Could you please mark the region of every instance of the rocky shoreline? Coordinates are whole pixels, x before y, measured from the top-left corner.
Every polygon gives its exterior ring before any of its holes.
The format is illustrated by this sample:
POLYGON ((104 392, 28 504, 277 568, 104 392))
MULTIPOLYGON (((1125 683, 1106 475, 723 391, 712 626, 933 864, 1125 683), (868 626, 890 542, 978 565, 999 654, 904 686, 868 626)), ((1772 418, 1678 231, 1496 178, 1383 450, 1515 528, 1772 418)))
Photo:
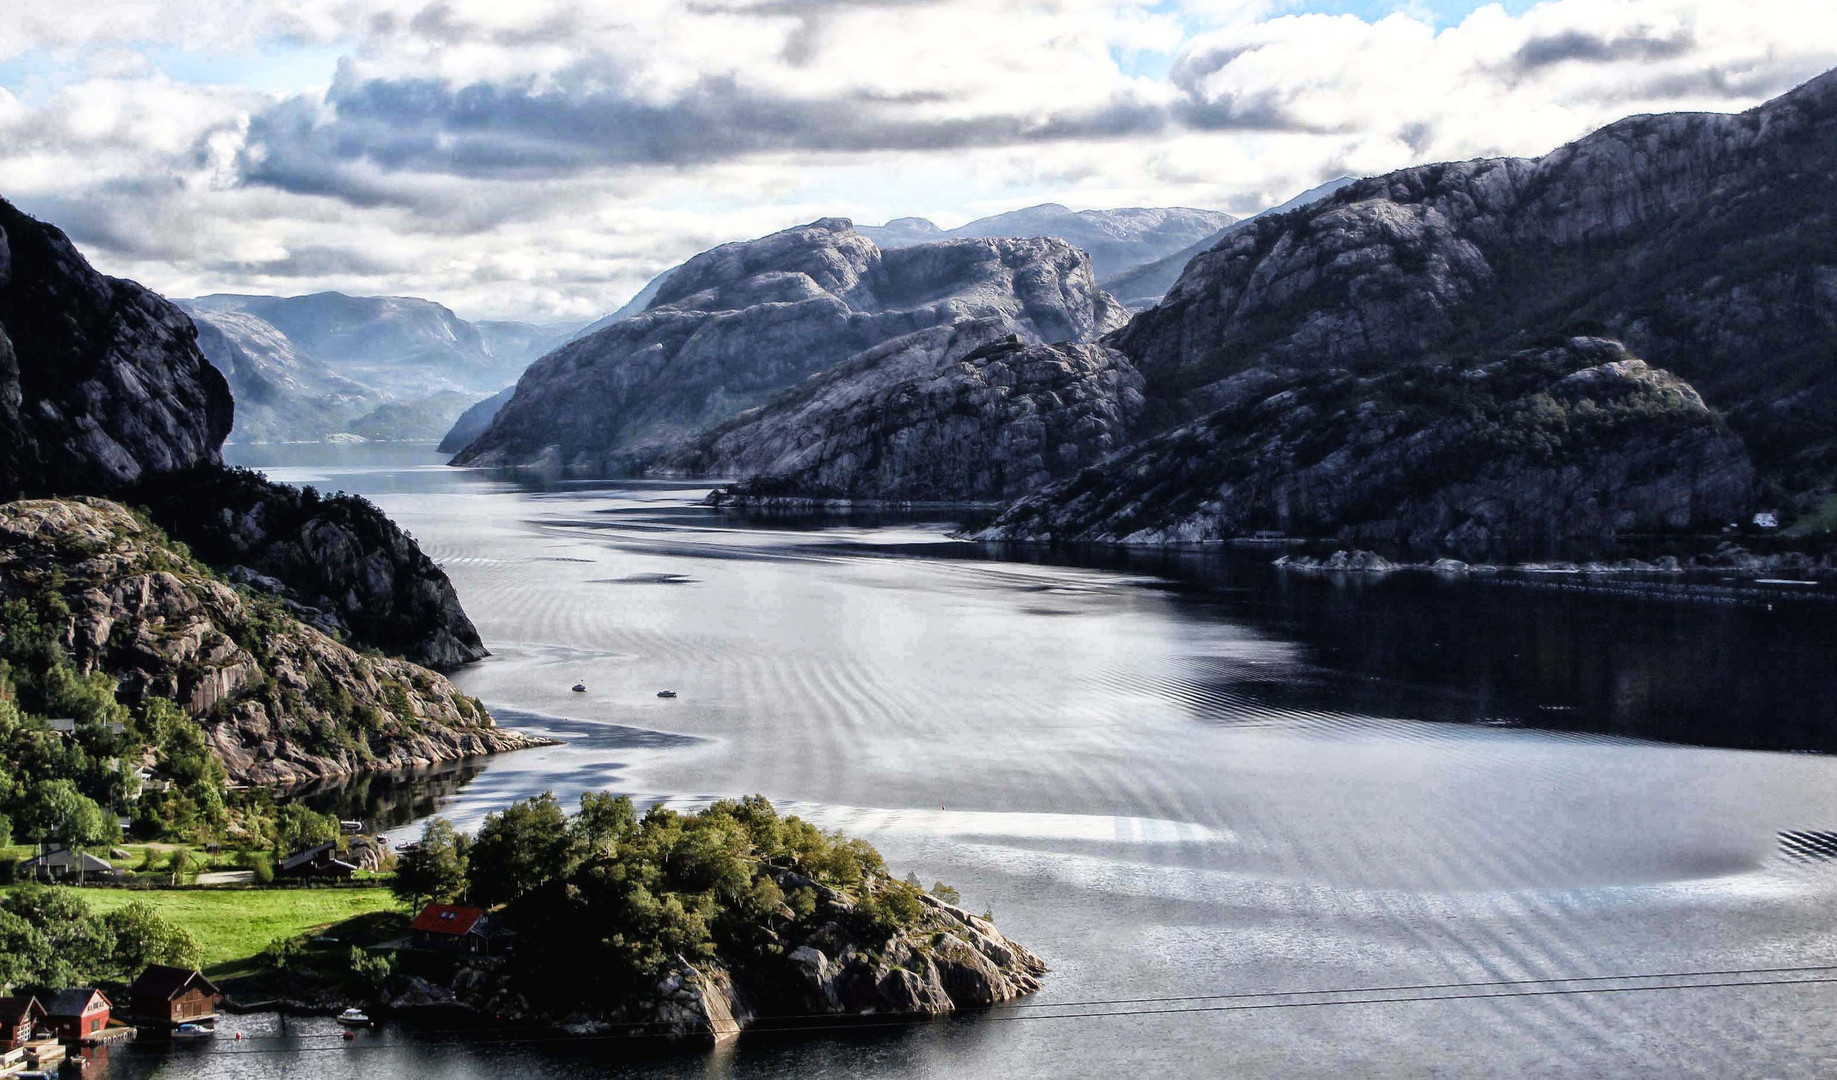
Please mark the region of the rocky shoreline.
POLYGON ((1837 580, 1837 556, 1789 552, 1759 555, 1733 544, 1683 559, 1673 555, 1662 555, 1649 560, 1628 556, 1614 561, 1527 561, 1495 564, 1444 557, 1429 561, 1394 561, 1368 549, 1336 550, 1330 556, 1282 555, 1272 563, 1281 569, 1310 573, 1382 573, 1411 570, 1457 575, 1486 575, 1509 571, 1531 574, 1578 575, 1662 575, 1681 576, 1703 571, 1752 577, 1792 574, 1808 578, 1837 580))

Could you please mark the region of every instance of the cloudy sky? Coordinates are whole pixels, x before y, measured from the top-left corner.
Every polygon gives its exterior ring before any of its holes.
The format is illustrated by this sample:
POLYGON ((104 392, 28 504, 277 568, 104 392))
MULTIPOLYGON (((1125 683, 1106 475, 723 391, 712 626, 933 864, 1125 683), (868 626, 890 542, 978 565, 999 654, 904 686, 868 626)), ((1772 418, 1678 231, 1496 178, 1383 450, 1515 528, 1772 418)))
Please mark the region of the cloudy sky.
POLYGON ((178 297, 213 291, 398 293, 439 299, 466 316, 583 321, 614 309, 656 272, 709 245, 833 214, 871 223, 918 214, 946 225, 1047 200, 1080 208, 1179 204, 1249 213, 1337 175, 1375 173, 1427 160, 1542 152, 1626 114, 1680 109, 1743 110, 1837 64, 1837 2, 1818 0, 1194 0, 1188 3, 1079 0, 5 0, 0 5, 0 195, 65 228, 99 266, 178 297))

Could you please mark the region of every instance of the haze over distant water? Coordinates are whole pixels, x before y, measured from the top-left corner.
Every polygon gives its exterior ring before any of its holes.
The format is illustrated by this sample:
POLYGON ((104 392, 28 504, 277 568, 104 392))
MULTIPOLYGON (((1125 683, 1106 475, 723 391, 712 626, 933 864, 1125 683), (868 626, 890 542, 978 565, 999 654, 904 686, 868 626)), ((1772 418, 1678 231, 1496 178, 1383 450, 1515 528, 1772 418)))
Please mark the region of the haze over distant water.
MULTIPOLYGON (((1828 929, 1837 867, 1793 858, 1776 834, 1837 824, 1837 757, 1642 742, 1637 736, 1830 752, 1831 596, 1721 595, 1685 602, 1402 574, 1378 581, 1278 576, 1265 553, 1138 558, 1091 566, 991 560, 982 548, 942 540, 940 523, 754 524, 692 504, 697 492, 654 484, 524 489, 399 450, 359 456, 272 469, 275 478, 364 491, 420 539, 450 573, 495 655, 458 676, 464 690, 569 744, 492 760, 443 807, 465 825, 515 797, 604 786, 681 806, 754 790, 824 825, 863 834, 886 852, 894 871, 950 881, 1055 966, 1042 994, 1021 1009, 896 1031, 743 1041, 731 1057, 638 1058, 604 1045, 414 1045, 370 1053, 365 1068, 458 1076, 901 1076, 910 1075, 1419 1076, 1428 1071, 1590 1076, 1815 1075, 1837 1042, 1825 1021, 1837 994, 1823 985, 1505 998, 1019 1022, 1054 1002, 1837 964, 1828 929)), ((187 1074, 320 1077, 344 1066, 335 1054, 233 1060, 222 1046, 187 1074)), ((324 1045, 330 1022, 291 1020, 296 1045, 324 1045)), ((137 1044, 111 1062, 111 1076, 146 1075, 137 1044)))

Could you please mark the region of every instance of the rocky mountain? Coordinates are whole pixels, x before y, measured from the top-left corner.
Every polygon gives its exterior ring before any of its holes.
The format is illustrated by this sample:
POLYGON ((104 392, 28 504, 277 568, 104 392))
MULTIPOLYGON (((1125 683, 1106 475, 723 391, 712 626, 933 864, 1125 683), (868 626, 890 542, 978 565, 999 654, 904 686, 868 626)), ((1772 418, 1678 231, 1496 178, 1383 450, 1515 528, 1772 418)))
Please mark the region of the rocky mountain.
POLYGON ((1299 211, 1255 220, 1194 260, 1165 299, 1107 342, 1128 355, 1148 380, 1150 426, 1182 423, 1228 402, 1238 375, 1259 369, 1362 370, 1507 350, 1578 332, 1621 338, 1634 353, 1690 382, 1745 442, 1772 497, 1800 507, 1833 489, 1837 468, 1837 73, 1833 72, 1746 113, 1639 116, 1619 122, 1538 159, 1497 159, 1425 166, 1358 181, 1299 211))
POLYGON ((102 672, 116 681, 122 701, 134 706, 155 695, 170 698, 199 721, 231 780, 243 783, 287 782, 375 768, 405 767, 535 745, 529 738, 496 728, 487 712, 440 676, 408 662, 359 653, 290 615, 278 602, 232 586, 121 504, 80 496, 73 499, 18 501, 0 505, 0 597, 25 600, 53 621, 46 629, 83 672, 102 672))
POLYGON ((585 473, 629 471, 658 453, 865 349, 918 330, 979 318, 1006 318, 1025 341, 1087 341, 1121 324, 1122 311, 1097 287, 1088 257, 1062 241, 1049 239, 956 240, 884 251, 842 219, 827 219, 748 242, 723 245, 695 257, 669 275, 644 312, 561 347, 531 366, 487 431, 457 456, 454 464, 542 467, 585 473))
POLYGON ((1311 189, 1285 202, 1242 220, 1233 222, 1174 253, 1102 278, 1099 283, 1129 310, 1140 311, 1155 306, 1178 280, 1187 265, 1193 258, 1217 245, 1227 234, 1265 216, 1280 215, 1317 201, 1353 182, 1352 177, 1341 177, 1311 189))
POLYGON ((1236 219, 1222 212, 1179 207, 1073 211, 1060 204, 1048 203, 979 219, 946 231, 924 218, 900 218, 881 226, 861 226, 858 231, 884 249, 931 243, 949 239, 1023 237, 1052 237, 1089 253, 1095 273, 1103 279, 1155 261, 1218 232, 1236 219))
POLYGON ((891 340, 829 369, 662 459, 652 472, 749 478, 723 494, 733 502, 808 500, 971 502, 1011 499, 1094 462, 1121 446, 1142 402, 1140 377, 1120 354, 1093 344, 1028 344, 1007 319, 982 319, 934 327, 891 340))
POLYGON ((378 399, 374 389, 339 375, 314 358, 299 351, 290 340, 265 321, 247 313, 228 311, 195 318, 199 350, 225 375, 237 403, 235 435, 242 442, 272 442, 319 438, 343 429, 348 419, 365 411, 378 399))
POLYGON ((123 497, 149 508, 156 523, 229 578, 281 597, 298 614, 344 638, 438 669, 449 669, 489 655, 444 572, 378 508, 357 496, 322 497, 316 490, 274 484, 249 470, 212 468, 165 475, 124 491, 123 497))
POLYGON ((360 500, 327 500, 222 467, 219 449, 234 420, 229 385, 200 352, 191 320, 170 303, 137 285, 97 274, 60 232, 0 202, 0 410, 0 496, 103 495, 149 507, 161 524, 225 574, 239 566, 326 615, 330 625, 347 628, 353 641, 442 667, 486 655, 447 578, 386 516, 360 500))
MULTIPOLYGON (((372 432, 391 418, 414 419, 410 414, 392 411, 372 416, 381 406, 401 405, 438 409, 430 394, 459 394, 471 401, 516 378, 528 363, 566 338, 568 327, 509 322, 468 322, 438 303, 410 297, 357 297, 332 292, 293 297, 217 294, 177 302, 198 322, 200 348, 227 376, 238 403, 237 441, 317 440, 338 432, 351 432, 353 422, 368 415, 372 432)), ((412 436, 389 429, 381 437, 398 441, 412 436)), ((447 425, 425 436, 436 439, 447 425)))
POLYGON ((93 270, 62 233, 27 216, 0 199, 0 497, 28 491, 90 492, 135 482, 153 473, 219 463, 219 448, 234 419, 231 392, 223 376, 198 353, 189 321, 161 298, 132 282, 106 277, 93 270))
POLYGON ((1440 545, 1516 540, 1590 539, 1725 523, 1753 500, 1755 474, 1742 443, 1687 383, 1632 356, 1616 341, 1580 338, 1486 362, 1410 361, 1360 372, 1342 368, 1248 369, 1210 388, 1220 408, 1201 419, 1159 435, 1007 509, 978 539, 1159 544, 1213 541, 1273 530, 1284 534, 1440 545))

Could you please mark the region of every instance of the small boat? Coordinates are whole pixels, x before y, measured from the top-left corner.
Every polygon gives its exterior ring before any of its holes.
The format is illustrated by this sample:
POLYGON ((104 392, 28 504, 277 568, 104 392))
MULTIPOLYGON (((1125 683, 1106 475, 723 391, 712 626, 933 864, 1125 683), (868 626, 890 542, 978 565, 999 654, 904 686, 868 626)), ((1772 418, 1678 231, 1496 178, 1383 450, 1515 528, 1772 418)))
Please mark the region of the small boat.
POLYGON ((209 1025, 187 1022, 179 1025, 172 1033, 172 1037, 176 1039, 194 1039, 215 1036, 214 1027, 209 1025))
POLYGON ((578 693, 583 693, 588 689, 584 683, 577 683, 572 687, 572 691, 578 693))
POLYGON ((678 696, 674 690, 665 689, 658 692, 656 696, 660 698, 672 699, 678 696))
POLYGON ((371 1024, 371 1019, 361 1010, 355 1007, 349 1007, 336 1017, 339 1023, 349 1026, 367 1026, 371 1024))

